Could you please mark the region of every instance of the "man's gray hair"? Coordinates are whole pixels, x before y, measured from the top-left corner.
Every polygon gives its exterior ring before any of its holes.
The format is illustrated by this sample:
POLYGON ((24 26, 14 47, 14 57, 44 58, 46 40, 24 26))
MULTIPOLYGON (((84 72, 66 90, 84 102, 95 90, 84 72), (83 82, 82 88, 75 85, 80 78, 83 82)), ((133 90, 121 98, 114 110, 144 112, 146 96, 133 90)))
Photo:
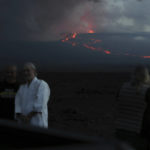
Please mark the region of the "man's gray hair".
POLYGON ((34 70, 35 74, 35 76, 39 75, 37 73, 37 69, 35 65, 31 62, 28 62, 24 64, 24 67, 30 67, 34 70))
POLYGON ((24 67, 29 66, 34 70, 36 71, 37 70, 35 65, 31 62, 28 62, 24 64, 24 67))

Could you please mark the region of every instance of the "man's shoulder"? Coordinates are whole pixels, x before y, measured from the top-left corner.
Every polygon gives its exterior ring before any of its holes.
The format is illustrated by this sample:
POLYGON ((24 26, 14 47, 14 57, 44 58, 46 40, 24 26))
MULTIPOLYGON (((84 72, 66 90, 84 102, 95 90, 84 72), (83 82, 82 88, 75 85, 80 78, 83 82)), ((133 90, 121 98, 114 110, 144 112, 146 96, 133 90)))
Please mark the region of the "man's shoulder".
POLYGON ((24 88, 26 84, 22 83, 21 85, 20 83, 19 89, 23 89, 24 88))
POLYGON ((37 79, 36 82, 38 86, 42 85, 45 86, 43 85, 48 86, 49 86, 47 82, 46 81, 41 79, 37 79))

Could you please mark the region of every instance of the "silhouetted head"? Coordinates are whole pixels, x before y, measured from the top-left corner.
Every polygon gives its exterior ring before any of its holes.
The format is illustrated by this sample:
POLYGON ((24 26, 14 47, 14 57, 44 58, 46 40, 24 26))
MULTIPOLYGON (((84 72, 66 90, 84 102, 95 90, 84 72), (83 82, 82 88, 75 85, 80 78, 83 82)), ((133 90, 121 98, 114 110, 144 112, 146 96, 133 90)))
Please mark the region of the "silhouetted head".
POLYGON ((8 65, 5 69, 5 77, 4 77, 6 82, 12 84, 16 82, 17 74, 17 66, 15 65, 8 65))
POLYGON ((142 65, 138 65, 135 69, 133 75, 133 81, 136 83, 148 83, 150 80, 150 78, 148 68, 142 65))
POLYGON ((35 77, 37 76, 36 69, 35 65, 33 63, 29 62, 27 63, 25 63, 24 66, 23 70, 24 74, 24 79, 25 77, 26 82, 31 82, 34 78, 35 77))

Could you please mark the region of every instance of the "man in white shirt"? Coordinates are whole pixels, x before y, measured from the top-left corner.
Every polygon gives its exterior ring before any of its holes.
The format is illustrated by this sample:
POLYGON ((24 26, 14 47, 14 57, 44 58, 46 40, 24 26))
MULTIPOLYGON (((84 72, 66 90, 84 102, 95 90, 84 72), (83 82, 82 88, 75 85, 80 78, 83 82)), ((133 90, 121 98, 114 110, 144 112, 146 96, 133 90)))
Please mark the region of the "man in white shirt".
POLYGON ((50 95, 50 89, 48 85, 45 81, 41 80, 40 80, 36 77, 37 73, 36 72, 36 68, 34 64, 30 63, 26 63, 24 66, 24 75, 26 83, 20 86, 20 87, 16 95, 15 102, 15 114, 17 121, 23 123, 27 123, 31 125, 47 128, 48 128, 48 102, 50 95))

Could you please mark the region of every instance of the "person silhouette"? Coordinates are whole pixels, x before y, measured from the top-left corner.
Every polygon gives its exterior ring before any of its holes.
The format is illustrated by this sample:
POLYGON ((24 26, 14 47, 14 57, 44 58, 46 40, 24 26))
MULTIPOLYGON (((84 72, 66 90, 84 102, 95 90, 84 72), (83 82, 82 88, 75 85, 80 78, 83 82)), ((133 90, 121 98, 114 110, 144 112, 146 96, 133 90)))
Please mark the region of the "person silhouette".
POLYGON ((147 115, 148 107, 149 109, 150 94, 149 89, 150 85, 149 82, 150 80, 148 68, 142 65, 138 65, 135 69, 130 81, 129 82, 125 82, 120 89, 117 95, 117 104, 116 123, 116 137, 125 141, 127 141, 133 146, 137 148, 142 148, 139 146, 145 146, 149 144, 146 144, 148 139, 147 138, 144 134, 146 134, 142 131, 145 131, 146 121, 144 121, 147 115))

